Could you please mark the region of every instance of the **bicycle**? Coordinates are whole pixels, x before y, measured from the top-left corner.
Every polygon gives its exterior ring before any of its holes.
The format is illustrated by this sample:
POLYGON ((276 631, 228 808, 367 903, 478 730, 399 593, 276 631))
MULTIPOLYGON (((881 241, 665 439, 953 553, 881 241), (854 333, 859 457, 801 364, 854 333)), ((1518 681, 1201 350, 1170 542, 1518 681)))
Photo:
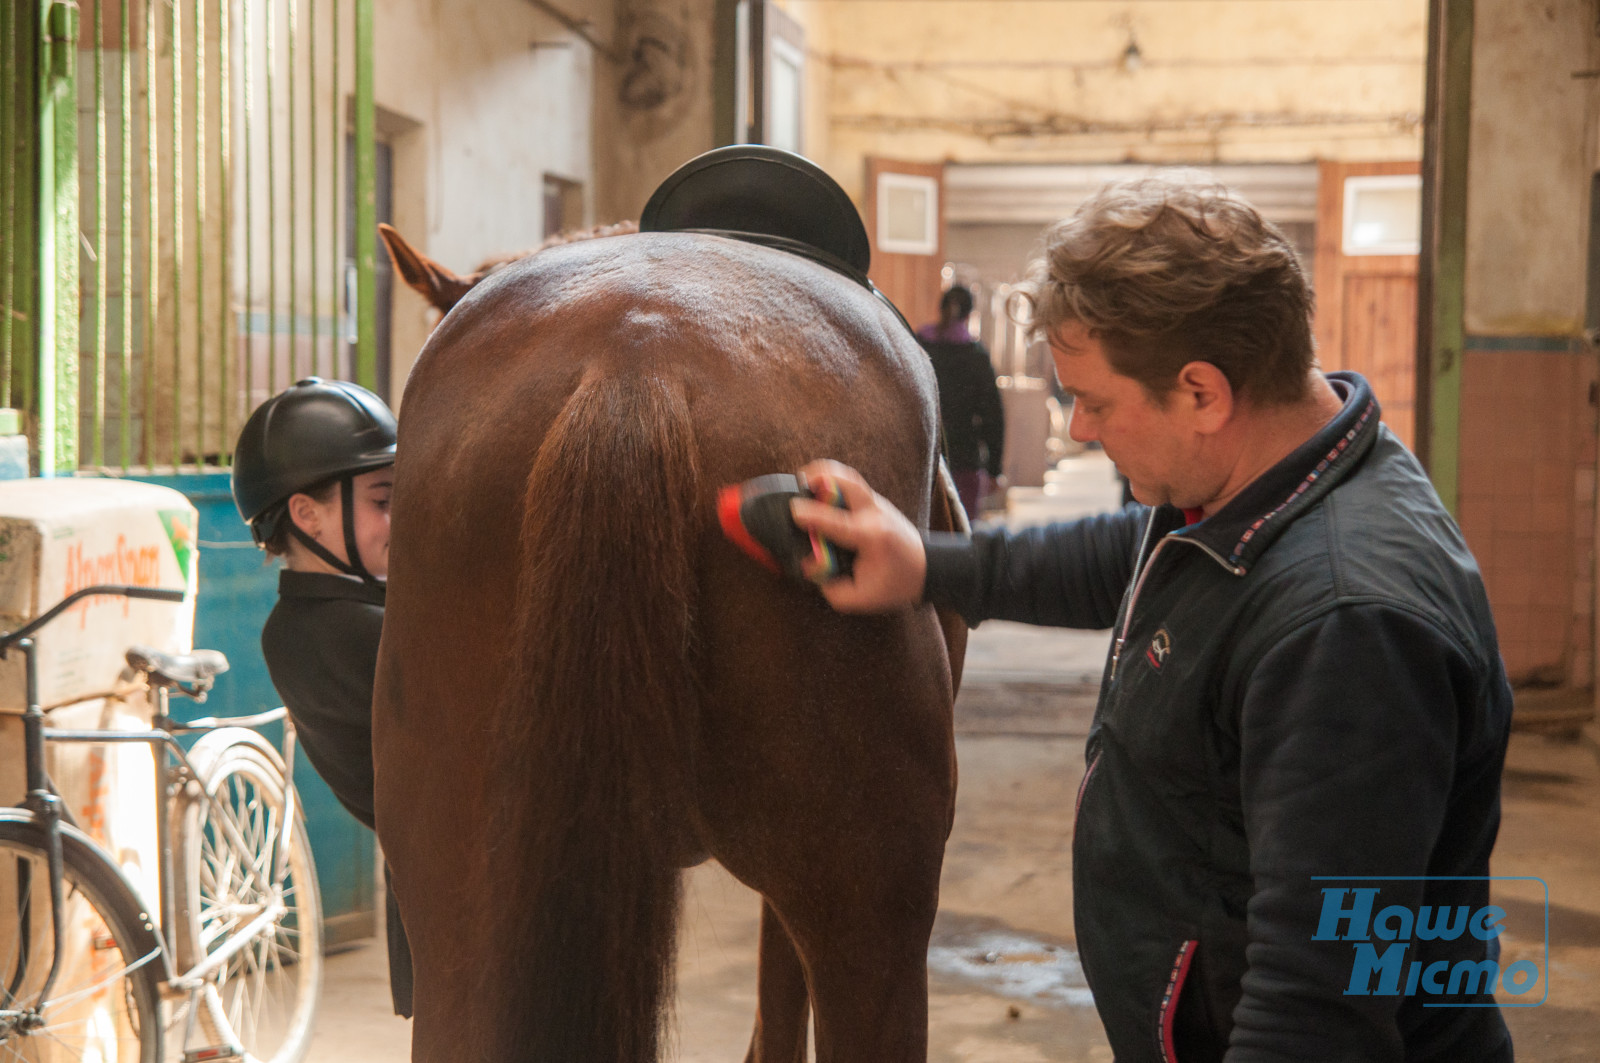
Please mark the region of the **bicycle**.
POLYGON ((202 701, 227 660, 213 650, 173 656, 135 646, 126 655, 134 680, 115 690, 72 700, 72 704, 148 691, 155 696, 151 728, 135 732, 50 728, 39 702, 34 634, 78 601, 95 594, 181 603, 185 592, 101 584, 79 590, 18 630, 0 635, 0 660, 14 649, 23 652, 27 690, 23 725, 28 793, 22 808, 0 808, 0 1059, 168 1062, 170 1051, 184 1062, 297 1063, 308 1047, 322 975, 321 910, 314 865, 292 781, 295 733, 284 708, 242 717, 175 722, 168 712, 171 692, 202 701), (154 760, 159 896, 152 907, 110 855, 73 822, 45 769, 45 743, 146 743, 154 760), (281 720, 285 723, 281 751, 252 729, 281 720), (186 752, 177 736, 202 735, 186 752))

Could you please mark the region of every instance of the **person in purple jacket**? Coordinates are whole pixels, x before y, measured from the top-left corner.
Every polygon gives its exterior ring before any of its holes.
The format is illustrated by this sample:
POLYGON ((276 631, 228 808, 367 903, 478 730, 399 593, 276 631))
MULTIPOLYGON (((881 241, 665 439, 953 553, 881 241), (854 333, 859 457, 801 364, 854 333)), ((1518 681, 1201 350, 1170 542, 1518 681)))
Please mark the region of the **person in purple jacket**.
POLYGON ((970 520, 978 520, 983 496, 1002 479, 1005 431, 1004 410, 989 352, 970 332, 967 324, 974 307, 972 292, 962 285, 953 285, 941 297, 939 322, 925 325, 916 332, 933 365, 937 382, 946 458, 961 501, 970 520))

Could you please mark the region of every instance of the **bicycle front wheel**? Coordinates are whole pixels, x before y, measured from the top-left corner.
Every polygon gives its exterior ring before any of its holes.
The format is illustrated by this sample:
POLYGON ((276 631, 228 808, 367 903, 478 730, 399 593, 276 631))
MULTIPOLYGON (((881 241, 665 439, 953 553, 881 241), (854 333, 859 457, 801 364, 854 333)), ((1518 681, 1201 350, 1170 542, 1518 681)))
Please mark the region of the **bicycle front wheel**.
POLYGON ((58 973, 46 999, 39 998, 55 953, 49 876, 43 827, 22 812, 0 817, 0 1061, 96 1061, 100 1063, 160 1063, 162 1034, 158 1019, 160 979, 164 973, 157 940, 141 907, 108 858, 102 857, 86 837, 63 825, 63 936, 58 973))
POLYGON ((173 937, 179 970, 190 972, 244 935, 249 941, 207 975, 220 997, 223 1013, 248 1056, 263 1063, 297 1063, 309 1045, 322 975, 322 935, 320 901, 310 846, 298 808, 290 825, 286 857, 273 866, 282 832, 287 788, 278 755, 254 734, 233 729, 213 732, 198 742, 188 757, 198 778, 179 795, 174 809, 176 846, 180 854, 175 877, 176 916, 173 937))

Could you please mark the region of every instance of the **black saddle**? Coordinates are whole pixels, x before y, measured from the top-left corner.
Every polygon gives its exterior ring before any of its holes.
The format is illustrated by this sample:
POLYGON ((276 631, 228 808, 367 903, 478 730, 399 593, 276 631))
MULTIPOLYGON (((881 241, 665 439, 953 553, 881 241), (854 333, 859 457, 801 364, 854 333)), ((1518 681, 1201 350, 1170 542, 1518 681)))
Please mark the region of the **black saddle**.
POLYGON ((211 687, 215 676, 228 670, 230 664, 221 652, 210 650, 196 650, 189 654, 167 654, 148 647, 136 646, 125 652, 125 660, 134 671, 147 674, 151 687, 174 687, 191 694, 205 691, 211 687))
POLYGON ((845 275, 877 296, 913 331, 893 303, 868 278, 872 250, 860 215, 844 190, 821 168, 799 155, 770 146, 749 144, 716 148, 685 163, 656 189, 641 215, 641 232, 699 232, 755 243, 805 257, 845 275))

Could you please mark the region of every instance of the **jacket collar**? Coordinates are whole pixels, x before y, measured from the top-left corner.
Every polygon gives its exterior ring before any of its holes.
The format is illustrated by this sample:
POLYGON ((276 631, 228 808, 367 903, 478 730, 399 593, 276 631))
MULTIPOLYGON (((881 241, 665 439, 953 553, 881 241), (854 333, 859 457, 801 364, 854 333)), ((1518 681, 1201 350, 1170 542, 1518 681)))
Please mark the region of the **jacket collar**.
POLYGON ((1154 516, 1155 531, 1170 530, 1200 545, 1238 575, 1244 575, 1286 527, 1335 488, 1359 464, 1378 437, 1381 411, 1368 381, 1355 372, 1326 373, 1326 380, 1345 401, 1339 414, 1300 447, 1248 485, 1221 510, 1205 520, 1185 528, 1181 512, 1163 505, 1154 516))
POLYGON ((351 576, 327 573, 300 572, 285 569, 280 572, 279 589, 280 598, 339 600, 350 600, 383 606, 386 599, 386 583, 370 583, 351 576))

